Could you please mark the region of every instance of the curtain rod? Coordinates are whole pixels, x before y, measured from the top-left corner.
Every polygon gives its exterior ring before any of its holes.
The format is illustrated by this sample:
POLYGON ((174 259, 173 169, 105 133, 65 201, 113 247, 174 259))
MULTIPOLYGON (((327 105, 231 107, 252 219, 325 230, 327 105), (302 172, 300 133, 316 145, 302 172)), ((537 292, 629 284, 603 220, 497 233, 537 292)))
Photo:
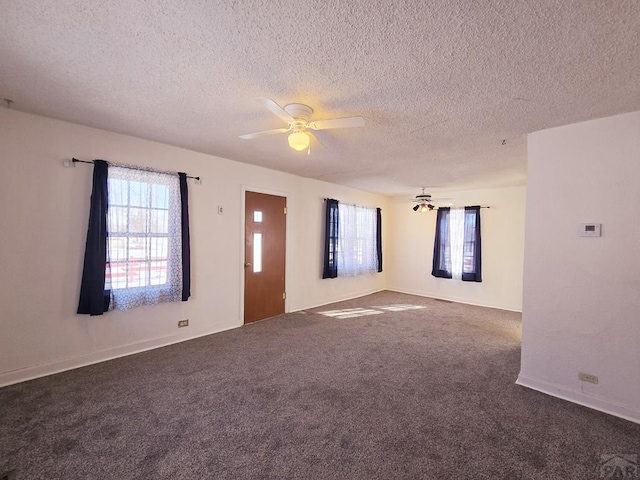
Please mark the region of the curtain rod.
MULTIPOLYGON (((344 202, 337 200, 340 203, 344 205, 354 206, 358 207, 369 208, 382 208, 380 207, 371 207, 364 205, 350 203, 344 202)), ((324 201, 330 200, 332 199, 326 198, 324 198, 324 201)))
MULTIPOLYGON (((455 208, 466 208, 464 207, 435 207, 434 210, 437 210, 441 208, 450 208, 448 209, 455 208)), ((489 209, 493 207, 489 206, 479 206, 479 208, 484 209, 489 209)))
MULTIPOLYGON (((465 208, 463 207, 436 207, 432 210, 437 210, 440 208, 465 208)), ((349 204, 345 202, 341 202, 338 200, 339 203, 343 203, 347 205, 356 206, 360 206, 362 205, 353 204, 349 204)), ((480 208, 484 208, 489 209, 492 207, 490 206, 480 206, 480 208)), ((329 198, 324 198, 324 202, 325 201, 329 200, 329 198)), ((368 208, 376 208, 374 207, 365 207, 368 208)))
MULTIPOLYGON (((157 173, 169 173, 167 172, 152 169, 145 167, 139 167, 123 165, 118 165, 118 167, 125 168, 133 169, 137 169, 156 172, 157 173)), ((76 158, 72 158, 72 163, 77 163, 94 164, 94 161, 90 161, 80 160, 76 158)), ((191 176, 187 175, 186 178, 189 178, 194 179, 199 181, 200 180, 200 176, 191 176)))

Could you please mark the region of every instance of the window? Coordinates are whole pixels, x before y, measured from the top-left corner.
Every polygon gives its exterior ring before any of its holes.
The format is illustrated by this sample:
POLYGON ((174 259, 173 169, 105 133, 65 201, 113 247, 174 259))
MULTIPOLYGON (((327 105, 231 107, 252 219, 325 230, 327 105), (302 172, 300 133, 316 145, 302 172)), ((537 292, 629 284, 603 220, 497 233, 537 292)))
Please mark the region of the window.
POLYGON ((481 266, 480 207, 451 208, 438 208, 435 238, 432 275, 437 277, 459 279, 465 281, 482 282, 481 266))
POLYGON ((369 273, 377 272, 376 237, 376 209, 354 205, 339 203, 338 207, 339 223, 337 250, 339 270, 342 275, 349 276, 354 276, 369 273))
POLYGON ((125 310, 138 305, 180 300, 182 285, 180 193, 178 176, 174 175, 127 168, 110 166, 108 173, 107 252, 107 263, 105 277, 105 290, 112 290, 113 308, 125 310))
POLYGON ((338 271, 341 276, 353 276, 382 271, 381 220, 380 209, 366 207, 341 203, 332 199, 326 199, 325 249, 323 278, 334 278, 338 276, 338 271))
POLYGON ((164 173, 122 166, 109 165, 104 160, 95 160, 89 223, 78 312, 99 315, 111 309, 126 310, 137 306, 177 301, 186 301, 190 295, 190 264, 187 178, 185 173, 164 173))

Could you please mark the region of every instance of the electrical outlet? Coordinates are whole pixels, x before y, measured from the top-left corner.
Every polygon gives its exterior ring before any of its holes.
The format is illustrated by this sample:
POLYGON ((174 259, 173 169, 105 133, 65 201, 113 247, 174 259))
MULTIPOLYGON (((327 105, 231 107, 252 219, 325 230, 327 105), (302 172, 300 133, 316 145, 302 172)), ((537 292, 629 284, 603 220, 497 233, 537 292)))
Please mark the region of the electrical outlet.
POLYGON ((582 372, 579 372, 578 376, 579 380, 595 384, 598 384, 598 377, 595 375, 582 372))
POLYGON ((178 322, 178 327, 180 328, 184 327, 188 327, 189 325, 189 319, 185 319, 178 322))

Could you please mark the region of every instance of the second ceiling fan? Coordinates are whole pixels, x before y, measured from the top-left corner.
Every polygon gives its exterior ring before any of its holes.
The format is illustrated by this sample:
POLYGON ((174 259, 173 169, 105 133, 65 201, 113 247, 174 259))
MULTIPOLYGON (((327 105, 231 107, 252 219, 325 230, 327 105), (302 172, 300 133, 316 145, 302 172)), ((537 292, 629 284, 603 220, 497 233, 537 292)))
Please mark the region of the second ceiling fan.
POLYGON ((255 99, 261 103, 270 111, 287 123, 288 127, 258 132, 249 134, 241 135, 240 138, 247 140, 269 135, 284 133, 289 133, 288 138, 289 146, 295 150, 299 151, 308 150, 310 153, 310 141, 312 137, 320 145, 321 143, 310 130, 320 130, 340 128, 361 127, 365 125, 364 118, 359 116, 353 117, 311 121, 311 117, 313 113, 313 109, 307 105, 295 103, 289 104, 282 108, 274 101, 270 99, 255 99))
POLYGON ((431 211, 437 208, 439 204, 450 206, 452 199, 450 198, 441 198, 435 199, 429 194, 425 193, 426 187, 422 187, 422 193, 415 196, 411 201, 417 204, 412 207, 413 211, 423 213, 431 211))

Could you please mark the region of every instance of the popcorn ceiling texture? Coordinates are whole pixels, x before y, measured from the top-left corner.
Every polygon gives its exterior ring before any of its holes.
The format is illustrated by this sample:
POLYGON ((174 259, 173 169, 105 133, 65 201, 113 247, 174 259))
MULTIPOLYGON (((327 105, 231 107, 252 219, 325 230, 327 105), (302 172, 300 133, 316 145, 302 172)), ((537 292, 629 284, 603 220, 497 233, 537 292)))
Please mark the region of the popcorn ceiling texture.
POLYGON ((640 109, 640 1, 622 0, 616 2, 551 0, 537 2, 497 0, 492 2, 445 1, 355 0, 147 1, 0 0, 0 97, 14 99, 16 109, 172 144, 211 154, 388 195, 416 193, 418 186, 473 188, 524 184, 526 173, 526 134, 536 130, 640 109), (368 122, 365 128, 318 132, 327 150, 312 149, 311 157, 289 149, 284 134, 245 142, 237 136, 284 125, 254 100, 257 96, 271 98, 283 106, 296 101, 313 107, 315 120, 361 114, 368 122))

